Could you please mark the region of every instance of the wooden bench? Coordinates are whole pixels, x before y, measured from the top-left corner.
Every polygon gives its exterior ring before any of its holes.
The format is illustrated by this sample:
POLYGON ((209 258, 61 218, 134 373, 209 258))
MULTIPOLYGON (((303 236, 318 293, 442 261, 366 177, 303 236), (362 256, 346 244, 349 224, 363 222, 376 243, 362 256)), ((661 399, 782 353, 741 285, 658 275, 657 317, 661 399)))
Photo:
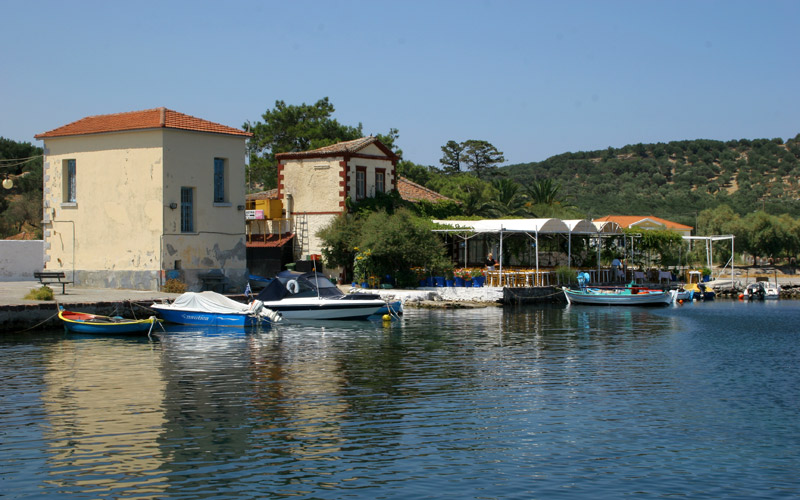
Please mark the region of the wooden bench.
POLYGON ((225 293, 227 278, 221 270, 212 270, 207 273, 198 275, 201 281, 203 290, 207 290, 216 291, 219 287, 221 293, 225 293))
POLYGON ((74 282, 65 280, 65 273, 60 271, 40 271, 38 272, 34 272, 34 277, 43 285, 58 284, 62 284, 62 295, 65 294, 65 288, 66 284, 71 284, 74 282))

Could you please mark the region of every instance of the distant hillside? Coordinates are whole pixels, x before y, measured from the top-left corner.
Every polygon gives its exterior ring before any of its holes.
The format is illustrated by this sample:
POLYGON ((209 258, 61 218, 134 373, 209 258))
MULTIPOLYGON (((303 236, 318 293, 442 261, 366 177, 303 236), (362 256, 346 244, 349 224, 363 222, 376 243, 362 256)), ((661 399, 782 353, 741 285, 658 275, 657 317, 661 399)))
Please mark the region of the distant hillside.
POLYGON ((776 215, 786 213, 800 218, 800 134, 784 143, 782 139, 731 140, 726 142, 710 140, 677 141, 666 143, 630 145, 617 149, 561 154, 540 162, 510 165, 498 170, 524 185, 538 179, 549 179, 562 185, 562 192, 572 203, 591 217, 613 214, 654 215, 693 226, 696 212, 726 203, 741 215, 760 209, 776 215))

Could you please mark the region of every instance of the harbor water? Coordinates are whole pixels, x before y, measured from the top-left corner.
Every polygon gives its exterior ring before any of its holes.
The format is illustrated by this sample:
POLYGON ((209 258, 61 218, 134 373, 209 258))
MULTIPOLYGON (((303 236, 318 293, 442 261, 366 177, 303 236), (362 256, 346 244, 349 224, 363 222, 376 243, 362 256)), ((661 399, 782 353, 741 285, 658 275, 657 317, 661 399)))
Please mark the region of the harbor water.
POLYGON ((9 498, 209 499, 214 498, 396 499, 419 498, 489 499, 522 498, 799 498, 800 486, 800 300, 753 303, 721 301, 656 308, 618 308, 583 306, 536 306, 450 310, 409 309, 402 320, 390 322, 296 323, 253 332, 173 328, 149 338, 88 337, 57 331, 0 335, 0 497, 9 498))

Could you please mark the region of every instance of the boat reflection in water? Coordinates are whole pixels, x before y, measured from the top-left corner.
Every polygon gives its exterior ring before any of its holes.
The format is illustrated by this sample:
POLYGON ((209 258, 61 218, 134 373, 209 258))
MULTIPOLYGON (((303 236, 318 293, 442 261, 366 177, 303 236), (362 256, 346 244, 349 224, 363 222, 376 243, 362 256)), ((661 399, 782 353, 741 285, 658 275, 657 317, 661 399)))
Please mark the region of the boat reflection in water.
POLYGON ((132 338, 99 338, 94 336, 83 338, 74 335, 54 345, 48 352, 43 380, 44 434, 50 450, 48 461, 51 469, 59 473, 46 475, 46 482, 57 487, 60 495, 90 491, 102 491, 113 497, 115 493, 143 497, 159 497, 167 488, 166 480, 160 471, 168 457, 159 446, 163 427, 166 423, 165 397, 166 385, 161 365, 161 352, 157 342, 132 338))

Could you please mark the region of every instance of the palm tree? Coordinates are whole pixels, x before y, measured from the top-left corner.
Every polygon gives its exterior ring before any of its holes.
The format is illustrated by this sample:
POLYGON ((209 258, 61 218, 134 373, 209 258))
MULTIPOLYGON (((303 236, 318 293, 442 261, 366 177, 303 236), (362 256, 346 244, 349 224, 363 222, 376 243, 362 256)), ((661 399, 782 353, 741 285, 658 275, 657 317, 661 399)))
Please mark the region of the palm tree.
POLYGON ((501 178, 493 180, 492 184, 497 193, 497 197, 489 203, 489 213, 497 217, 506 216, 531 216, 532 214, 527 210, 525 197, 520 189, 522 185, 510 179, 501 178))
POLYGON ((554 184, 551 179, 534 180, 530 185, 525 186, 526 191, 532 203, 536 205, 540 204, 547 205, 552 205, 563 201, 559 194, 561 188, 561 184, 554 184))

